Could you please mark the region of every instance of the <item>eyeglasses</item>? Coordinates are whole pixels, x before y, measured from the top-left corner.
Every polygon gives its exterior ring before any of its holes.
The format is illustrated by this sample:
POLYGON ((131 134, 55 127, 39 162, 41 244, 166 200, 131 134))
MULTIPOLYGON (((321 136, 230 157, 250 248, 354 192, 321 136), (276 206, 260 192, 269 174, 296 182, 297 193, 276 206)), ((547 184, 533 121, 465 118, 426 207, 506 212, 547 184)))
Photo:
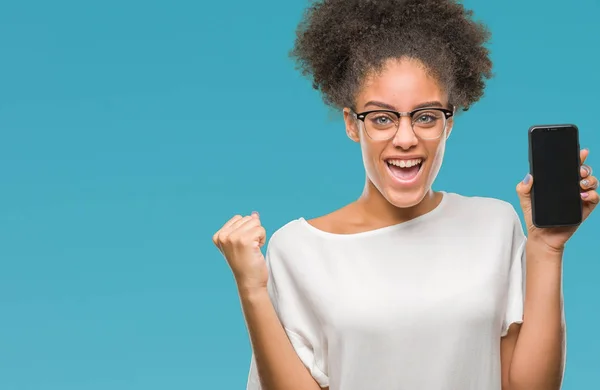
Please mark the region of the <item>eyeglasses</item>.
POLYGON ((375 110, 358 113, 354 113, 355 118, 363 122, 367 135, 374 140, 388 140, 395 137, 399 128, 400 120, 403 116, 410 117, 413 131, 418 138, 429 140, 439 138, 444 132, 448 119, 454 115, 454 111, 442 108, 420 108, 409 112, 399 112, 388 110, 375 110))

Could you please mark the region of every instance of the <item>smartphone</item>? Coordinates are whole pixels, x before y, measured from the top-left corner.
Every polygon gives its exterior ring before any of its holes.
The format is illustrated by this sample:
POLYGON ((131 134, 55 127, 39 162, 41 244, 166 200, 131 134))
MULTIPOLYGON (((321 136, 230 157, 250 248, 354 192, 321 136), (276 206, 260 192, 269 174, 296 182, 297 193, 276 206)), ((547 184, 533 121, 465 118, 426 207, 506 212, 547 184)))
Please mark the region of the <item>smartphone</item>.
POLYGON ((581 164, 580 157, 579 132, 577 126, 569 124, 561 125, 542 125, 532 126, 529 130, 529 156, 530 172, 533 177, 533 185, 531 194, 533 223, 537 227, 551 227, 574 226, 582 223, 582 204, 580 182, 580 168, 581 164))

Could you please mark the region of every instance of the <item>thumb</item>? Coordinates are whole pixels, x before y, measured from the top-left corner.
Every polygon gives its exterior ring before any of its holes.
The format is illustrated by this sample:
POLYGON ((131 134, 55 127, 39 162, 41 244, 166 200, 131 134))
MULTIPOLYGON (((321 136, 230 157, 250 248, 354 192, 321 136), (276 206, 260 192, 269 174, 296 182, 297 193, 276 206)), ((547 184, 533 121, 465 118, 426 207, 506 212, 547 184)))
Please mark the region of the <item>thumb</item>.
MULTIPOLYGON (((259 234, 258 237, 257 248, 261 248, 266 242, 266 232, 264 228, 261 223, 258 230, 259 234)), ((260 216, 259 212, 255 211, 254 210, 251 214, 252 217, 260 221, 260 216)))
POLYGON ((521 206, 524 212, 529 212, 531 209, 531 200, 530 195, 532 187, 533 182, 533 178, 531 174, 527 174, 523 180, 518 184, 516 188, 519 198, 521 206))

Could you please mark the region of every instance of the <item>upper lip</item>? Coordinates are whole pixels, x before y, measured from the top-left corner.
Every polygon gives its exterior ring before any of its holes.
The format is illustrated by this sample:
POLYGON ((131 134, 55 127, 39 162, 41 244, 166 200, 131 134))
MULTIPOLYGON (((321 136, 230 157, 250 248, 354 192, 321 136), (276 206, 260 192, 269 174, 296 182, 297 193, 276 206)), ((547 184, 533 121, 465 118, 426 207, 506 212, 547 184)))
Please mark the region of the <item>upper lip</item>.
POLYGON ((423 156, 419 155, 404 155, 400 156, 393 156, 385 157, 384 159, 385 161, 390 160, 414 160, 419 159, 423 160, 425 159, 423 156))

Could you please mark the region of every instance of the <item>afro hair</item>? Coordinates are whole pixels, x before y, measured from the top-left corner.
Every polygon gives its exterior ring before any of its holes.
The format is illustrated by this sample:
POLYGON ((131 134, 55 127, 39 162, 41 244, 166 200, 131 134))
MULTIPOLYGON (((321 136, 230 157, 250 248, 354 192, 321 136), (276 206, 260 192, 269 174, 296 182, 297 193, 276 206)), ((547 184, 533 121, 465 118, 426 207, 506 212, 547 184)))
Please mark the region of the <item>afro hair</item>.
POLYGON ((456 0, 320 0, 315 2, 306 10, 296 32, 295 44, 290 53, 301 73, 311 79, 313 87, 320 91, 326 104, 335 108, 354 107, 356 94, 366 76, 381 69, 386 61, 395 58, 407 57, 419 60, 426 68, 446 89, 449 95, 450 104, 456 108, 466 110, 483 96, 486 79, 492 78, 492 64, 486 44, 491 36, 486 26, 473 20, 473 13, 456 0))

